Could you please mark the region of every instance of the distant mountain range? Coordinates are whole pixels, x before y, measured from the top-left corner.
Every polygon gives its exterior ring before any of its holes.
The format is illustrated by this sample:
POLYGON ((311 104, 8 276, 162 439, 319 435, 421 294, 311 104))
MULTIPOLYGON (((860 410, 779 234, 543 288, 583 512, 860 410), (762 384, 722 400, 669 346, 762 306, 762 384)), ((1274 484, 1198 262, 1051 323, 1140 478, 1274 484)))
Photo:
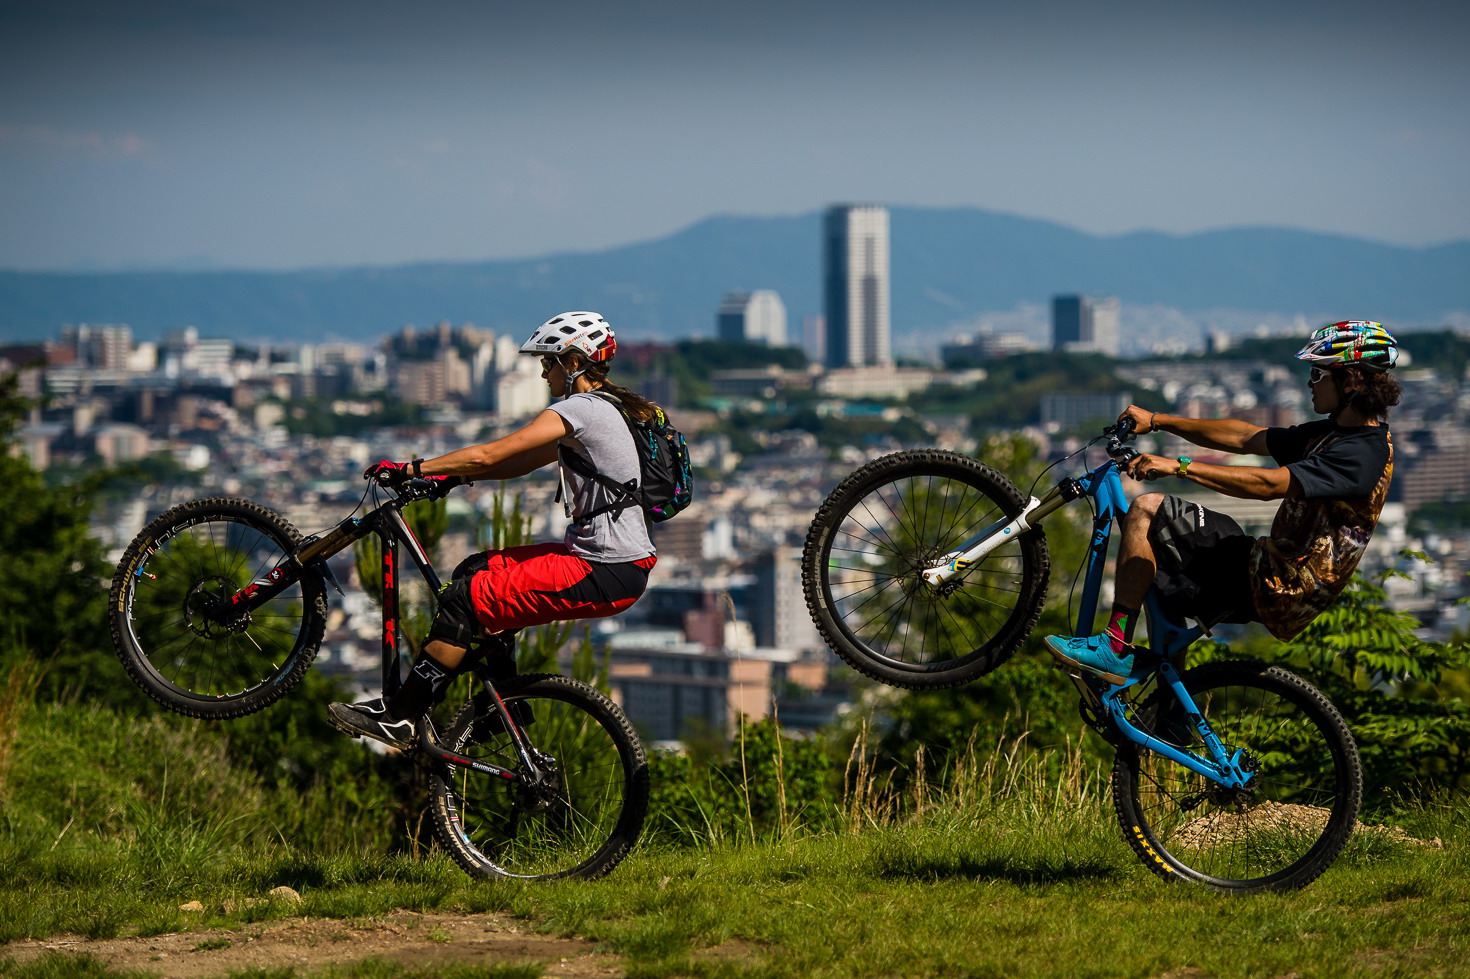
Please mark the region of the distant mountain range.
MULTIPOLYGON (((769 288, 781 293, 798 340, 802 316, 820 312, 820 213, 781 218, 715 217, 661 239, 596 252, 474 263, 434 263, 274 272, 224 271, 49 273, 0 271, 0 340, 46 339, 67 323, 128 323, 142 340, 191 324, 204 335, 277 340, 374 339, 410 323, 426 326, 445 320, 523 333, 558 311, 580 308, 600 310, 631 339, 674 338, 713 334, 715 307, 727 290, 769 288)), ((1470 241, 1428 248, 1399 247, 1353 238, 1280 229, 1243 229, 1179 236, 1148 232, 1102 238, 1053 223, 975 209, 892 208, 892 322, 895 335, 921 342, 926 330, 940 337, 986 313, 1046 302, 1060 292, 1118 295, 1126 305, 1164 306, 1184 311, 1230 309, 1290 314, 1366 316, 1401 325, 1434 326, 1451 312, 1470 310, 1470 241)))

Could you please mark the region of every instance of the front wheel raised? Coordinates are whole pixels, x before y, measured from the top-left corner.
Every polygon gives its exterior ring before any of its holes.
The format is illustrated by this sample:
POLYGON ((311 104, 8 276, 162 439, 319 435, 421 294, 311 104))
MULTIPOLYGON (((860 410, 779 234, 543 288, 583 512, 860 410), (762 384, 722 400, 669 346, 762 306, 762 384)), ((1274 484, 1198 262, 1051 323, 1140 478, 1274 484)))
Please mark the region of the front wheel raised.
MULTIPOLYGON (((1184 674, 1183 683, 1229 756, 1240 752, 1240 764, 1254 775, 1246 788, 1230 790, 1158 754, 1128 744, 1118 752, 1113 773, 1114 804, 1125 835, 1145 865, 1164 878, 1196 882, 1234 893, 1301 888, 1315 879, 1338 857, 1354 827, 1363 789, 1360 761, 1352 736, 1337 709, 1307 681, 1283 669, 1246 661, 1205 664, 1184 674)), ((1156 690, 1138 711, 1135 721, 1141 729, 1188 752, 1207 757, 1198 729, 1166 687, 1156 690)))
POLYGON ((852 473, 824 500, 809 530, 801 562, 805 600, 820 633, 833 650, 859 672, 890 685, 923 690, 965 683, 995 668, 1016 650, 1035 624, 1045 597, 1050 564, 1044 535, 1038 527, 1012 537, 960 575, 936 588, 923 580, 922 571, 943 563, 986 528, 1003 526, 1022 512, 1025 500, 1006 476, 971 458, 944 450, 915 450, 885 456, 852 473))
POLYGON ((147 525, 126 549, 112 582, 109 617, 115 650, 129 676, 153 699, 176 712, 198 718, 217 719, 243 716, 270 705, 298 682, 314 658, 324 631, 326 613, 325 584, 319 575, 308 572, 247 612, 231 613, 229 600, 241 590, 283 564, 302 537, 288 521, 265 507, 240 499, 214 498, 191 501, 172 508, 147 525))

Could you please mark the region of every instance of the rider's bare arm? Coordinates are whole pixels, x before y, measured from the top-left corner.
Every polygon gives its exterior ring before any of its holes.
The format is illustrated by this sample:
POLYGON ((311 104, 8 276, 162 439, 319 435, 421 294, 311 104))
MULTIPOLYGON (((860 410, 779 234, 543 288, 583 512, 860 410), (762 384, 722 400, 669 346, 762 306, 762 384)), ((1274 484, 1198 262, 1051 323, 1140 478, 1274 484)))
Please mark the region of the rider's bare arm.
POLYGON ((557 461, 558 454, 557 441, 572 432, 562 415, 548 409, 543 411, 529 424, 501 439, 460 449, 421 463, 420 470, 424 475, 456 475, 471 479, 505 479, 520 476, 557 461))
POLYGON ((1300 486, 1287 467, 1269 468, 1245 466, 1223 466, 1192 462, 1185 479, 1225 495, 1245 499, 1273 500, 1291 496, 1300 496, 1300 486))
MULTIPOLYGON (((1225 466, 1191 462, 1183 479, 1228 496, 1245 499, 1271 500, 1301 495, 1301 486, 1287 467, 1269 468, 1246 466, 1225 466)), ((1176 475, 1179 466, 1179 459, 1141 453, 1129 466, 1128 472, 1136 479, 1154 480, 1176 475)))
POLYGON ((1197 419, 1158 412, 1151 412, 1131 404, 1119 418, 1132 418, 1138 435, 1158 431, 1176 435, 1202 447, 1235 453, 1266 454, 1266 429, 1247 422, 1233 419, 1197 419))

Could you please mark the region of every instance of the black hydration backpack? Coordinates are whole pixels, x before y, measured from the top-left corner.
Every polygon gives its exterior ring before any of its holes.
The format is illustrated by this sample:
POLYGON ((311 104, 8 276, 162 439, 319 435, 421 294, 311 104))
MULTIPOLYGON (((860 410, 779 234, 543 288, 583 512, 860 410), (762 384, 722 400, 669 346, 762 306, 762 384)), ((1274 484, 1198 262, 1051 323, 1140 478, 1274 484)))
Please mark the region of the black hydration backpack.
POLYGON ((640 506, 654 523, 671 519, 692 503, 693 477, 686 442, 682 433, 671 425, 661 408, 655 407, 655 418, 643 422, 632 416, 615 396, 597 391, 617 408, 629 427, 639 457, 640 479, 620 483, 597 471, 587 459, 564 445, 560 447, 560 462, 567 468, 584 478, 594 480, 614 495, 614 501, 583 515, 583 520, 608 512, 617 512, 632 506, 640 506))

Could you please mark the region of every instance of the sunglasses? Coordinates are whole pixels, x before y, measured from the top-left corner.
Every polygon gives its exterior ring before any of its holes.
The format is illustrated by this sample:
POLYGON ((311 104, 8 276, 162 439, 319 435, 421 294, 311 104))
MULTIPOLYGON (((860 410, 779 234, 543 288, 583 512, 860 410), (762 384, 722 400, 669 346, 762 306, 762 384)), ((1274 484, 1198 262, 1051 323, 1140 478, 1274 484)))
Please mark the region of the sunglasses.
POLYGON ((558 358, 551 356, 541 356, 540 361, 544 372, 550 372, 552 368, 559 365, 558 358))
POLYGON ((1312 367, 1309 376, 1309 384, 1316 384, 1324 377, 1328 376, 1330 372, 1328 369, 1319 367, 1312 367))

